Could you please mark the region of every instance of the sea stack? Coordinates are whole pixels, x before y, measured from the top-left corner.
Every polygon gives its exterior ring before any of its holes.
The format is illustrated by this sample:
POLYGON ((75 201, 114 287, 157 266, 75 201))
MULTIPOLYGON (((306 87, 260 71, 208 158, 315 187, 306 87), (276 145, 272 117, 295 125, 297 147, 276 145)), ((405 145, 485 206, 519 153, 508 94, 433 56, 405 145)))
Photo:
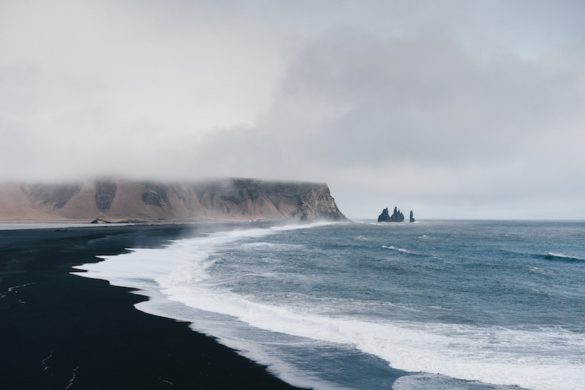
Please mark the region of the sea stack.
POLYGON ((378 217, 378 222, 390 222, 390 217, 388 208, 384 208, 382 211, 382 212, 378 217))
POLYGON ((382 213, 380 214, 378 218, 378 222, 403 222, 405 218, 403 214, 400 210, 395 207, 392 215, 389 215, 389 209, 387 208, 383 209, 382 213))
POLYGON ((416 221, 414 217, 413 211, 411 209, 409 219, 410 223, 412 223, 416 221))

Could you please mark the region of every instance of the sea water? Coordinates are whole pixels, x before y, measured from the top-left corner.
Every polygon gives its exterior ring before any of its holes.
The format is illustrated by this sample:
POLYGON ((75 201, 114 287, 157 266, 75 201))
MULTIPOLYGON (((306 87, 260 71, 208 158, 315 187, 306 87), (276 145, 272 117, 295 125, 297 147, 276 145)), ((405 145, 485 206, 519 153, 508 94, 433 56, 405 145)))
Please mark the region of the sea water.
POLYGON ((103 262, 77 267, 88 272, 79 275, 108 280, 111 284, 136 288, 151 299, 136 306, 149 313, 189 321, 193 329, 217 337, 220 342, 269 367, 272 372, 294 385, 328 389, 497 389, 517 387, 532 389, 585 389, 585 222, 562 222, 430 221, 382 224, 366 221, 347 223, 327 223, 235 229, 177 240, 160 249, 133 249, 130 253, 103 257, 103 262))

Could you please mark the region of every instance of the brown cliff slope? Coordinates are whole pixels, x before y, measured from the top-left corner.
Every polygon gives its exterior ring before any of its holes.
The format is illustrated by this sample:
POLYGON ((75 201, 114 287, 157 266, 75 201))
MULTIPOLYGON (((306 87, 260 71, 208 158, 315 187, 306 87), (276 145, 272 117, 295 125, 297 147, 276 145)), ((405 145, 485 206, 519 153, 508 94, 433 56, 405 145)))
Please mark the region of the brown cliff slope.
POLYGON ((346 220, 339 210, 326 184, 318 183, 265 181, 250 179, 233 179, 192 182, 165 182, 122 180, 117 179, 63 184, 24 184, 18 183, 0 184, 0 221, 26 221, 45 222, 72 221, 87 222, 100 218, 106 221, 142 221, 147 222, 200 220, 204 219, 235 220, 265 219, 270 220, 296 219, 303 220, 325 219, 334 220, 346 220))

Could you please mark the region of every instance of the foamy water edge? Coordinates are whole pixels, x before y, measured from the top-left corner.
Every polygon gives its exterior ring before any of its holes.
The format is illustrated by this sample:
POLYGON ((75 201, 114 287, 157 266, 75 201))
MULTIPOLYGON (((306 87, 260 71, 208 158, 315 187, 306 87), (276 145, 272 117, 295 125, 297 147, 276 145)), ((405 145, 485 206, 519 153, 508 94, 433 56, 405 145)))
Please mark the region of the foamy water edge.
MULTIPOLYGON (((139 310, 176 319, 189 320, 161 310, 161 301, 170 300, 197 309, 231 316, 253 327, 286 334, 340 344, 348 344, 362 351, 382 358, 398 369, 438 373, 456 378, 506 385, 517 385, 537 389, 574 389, 580 380, 585 380, 582 365, 559 366, 552 361, 526 360, 517 365, 513 356, 506 357, 489 350, 487 343, 479 350, 476 344, 494 339, 499 343, 513 342, 519 340, 530 348, 538 348, 547 337, 554 341, 562 340, 566 343, 576 343, 576 348, 585 348, 585 339, 575 339, 575 335, 555 328, 529 331, 459 325, 403 323, 392 322, 376 323, 348 318, 332 318, 253 301, 226 291, 218 291, 204 283, 209 277, 207 270, 214 265, 209 255, 222 246, 245 239, 264 236, 288 230, 313 228, 327 225, 322 223, 314 225, 297 225, 258 229, 251 229, 214 233, 207 236, 173 241, 169 246, 159 249, 135 249, 131 253, 105 257, 103 262, 75 267, 89 272, 79 276, 109 280, 111 284, 139 289, 152 300, 136 305, 139 310), (450 347, 454 342, 459 344, 459 349, 453 354, 450 347), (468 357, 457 355, 461 350, 470 352, 468 357), (140 269, 140 275, 136 275, 136 269, 140 269)), ((295 385, 305 386, 332 387, 325 383, 315 383, 316 378, 306 378, 291 371, 289 367, 249 345, 243 345, 239 340, 220 338, 220 341, 228 346, 242 351, 244 355, 269 366, 278 376, 295 385)), ((208 330, 196 328, 204 333, 219 336, 208 330)))

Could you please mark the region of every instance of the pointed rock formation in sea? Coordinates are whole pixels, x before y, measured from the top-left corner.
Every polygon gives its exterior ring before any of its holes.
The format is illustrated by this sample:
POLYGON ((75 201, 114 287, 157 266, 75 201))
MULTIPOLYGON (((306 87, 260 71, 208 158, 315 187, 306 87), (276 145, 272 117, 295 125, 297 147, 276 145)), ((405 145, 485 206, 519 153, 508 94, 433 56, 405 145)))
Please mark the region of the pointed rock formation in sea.
POLYGON ((389 211, 388 208, 383 209, 382 213, 380 214, 378 218, 378 222, 403 222, 405 218, 403 214, 400 210, 395 207, 392 215, 389 215, 389 211))
POLYGON ((384 208, 381 214, 380 214, 378 218, 378 222, 391 222, 388 208, 384 208))
POLYGON ((409 219, 410 223, 412 223, 416 221, 414 217, 413 211, 411 209, 409 219))
POLYGON ((403 213, 396 207, 395 206, 393 213, 393 214, 391 217, 391 221, 394 222, 403 222, 405 218, 403 213))

